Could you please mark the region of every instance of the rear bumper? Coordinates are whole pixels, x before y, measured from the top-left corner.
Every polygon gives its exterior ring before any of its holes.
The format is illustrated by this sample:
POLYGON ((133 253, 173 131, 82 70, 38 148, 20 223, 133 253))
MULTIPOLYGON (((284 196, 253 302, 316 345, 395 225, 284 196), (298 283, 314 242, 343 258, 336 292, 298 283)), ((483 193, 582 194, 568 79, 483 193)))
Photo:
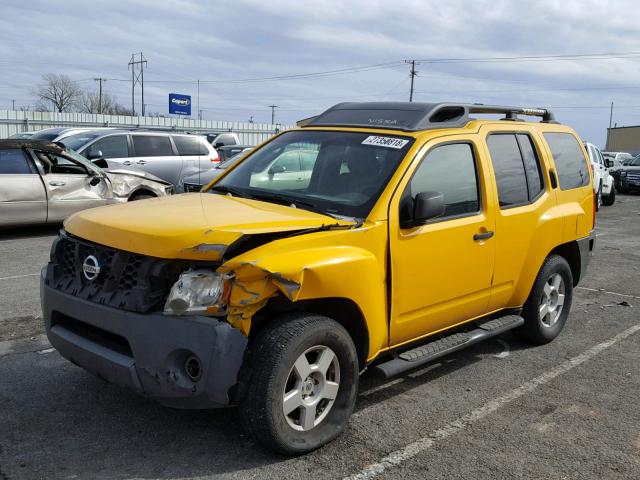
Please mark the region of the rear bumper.
POLYGON ((56 290, 45 284, 46 266, 41 275, 41 301, 47 336, 50 342, 62 356, 88 371, 114 384, 128 388, 139 394, 152 398, 165 405, 176 408, 211 408, 231 405, 229 391, 237 382, 238 373, 242 364, 248 339, 243 334, 226 323, 213 318, 196 316, 184 317, 155 314, 143 315, 116 309, 81 299, 56 290), (186 360, 195 356, 199 362, 200 374, 197 378, 189 377, 185 368, 186 360))
POLYGON ((586 273, 593 251, 595 247, 596 239, 596 235, 593 229, 588 236, 577 240, 578 245, 580 254, 580 275, 575 284, 578 285, 579 281, 583 278, 586 273))

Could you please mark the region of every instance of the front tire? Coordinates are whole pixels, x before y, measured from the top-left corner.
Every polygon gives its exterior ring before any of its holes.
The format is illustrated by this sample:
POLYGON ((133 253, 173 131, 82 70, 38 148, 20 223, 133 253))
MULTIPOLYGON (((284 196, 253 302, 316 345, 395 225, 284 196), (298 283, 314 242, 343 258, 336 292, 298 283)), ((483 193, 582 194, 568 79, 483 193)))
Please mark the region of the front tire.
POLYGON ((337 437, 345 428, 355 405, 358 387, 359 371, 357 352, 350 336, 340 324, 327 317, 311 314, 292 314, 279 319, 274 319, 251 341, 247 359, 250 376, 247 380, 247 390, 239 406, 241 421, 245 430, 256 442, 284 454, 293 455, 305 453, 316 449, 337 437))
POLYGON ((572 273, 569 265, 563 257, 556 255, 551 255, 545 261, 535 281, 529 296, 523 308, 522 314, 526 323, 515 331, 521 338, 535 344, 545 344, 550 342, 558 336, 564 327, 571 308, 573 288, 573 282, 572 273))

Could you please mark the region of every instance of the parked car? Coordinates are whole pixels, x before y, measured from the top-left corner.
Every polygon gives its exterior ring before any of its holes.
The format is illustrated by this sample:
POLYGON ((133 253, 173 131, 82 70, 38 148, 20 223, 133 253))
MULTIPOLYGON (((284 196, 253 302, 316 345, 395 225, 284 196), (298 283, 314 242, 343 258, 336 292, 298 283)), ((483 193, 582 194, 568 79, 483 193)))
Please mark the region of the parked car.
POLYGON ((611 170, 611 173, 614 179, 616 189, 622 193, 627 193, 633 191, 640 191, 640 154, 630 160, 626 160, 624 165, 611 170))
POLYGON ((27 132, 22 132, 16 133, 6 138, 10 139, 29 139, 36 132, 25 131, 27 132))
POLYGON ((629 161, 634 157, 630 153, 624 152, 602 152, 603 157, 607 161, 608 167, 618 167, 624 165, 625 161, 629 161))
POLYGON ((221 163, 222 162, 246 150, 252 149, 253 147, 246 145, 233 145, 229 146, 223 146, 216 149, 220 158, 221 163))
POLYGON ((55 223, 64 220, 68 215, 87 208, 148 198, 165 196, 173 193, 173 188, 170 184, 148 174, 118 170, 105 171, 76 153, 57 144, 27 140, 0 140, 0 227, 42 223, 55 223))
POLYGON ((237 134, 233 132, 219 132, 215 133, 211 133, 205 134, 207 141, 216 148, 233 145, 240 145, 241 143, 237 134))
POLYGON ((111 168, 123 168, 148 172, 174 185, 179 192, 182 188, 183 178, 192 174, 208 170, 220 161, 218 155, 212 146, 207 143, 204 137, 196 135, 140 130, 92 130, 61 137, 59 140, 69 148, 73 149, 91 160, 103 158, 111 168))
POLYGON ((593 181, 594 189, 596 196, 596 211, 603 205, 608 206, 614 205, 615 200, 615 194, 614 179, 610 174, 601 150, 593 144, 586 142, 584 144, 590 160, 594 177, 593 181))
POLYGON ((115 129, 111 127, 52 127, 33 132, 29 138, 33 140, 45 141, 49 142, 58 141, 62 138, 69 135, 96 130, 104 131, 113 130, 115 129))
POLYGON ((248 152, 252 150, 252 148, 245 148, 244 150, 229 158, 221 162, 210 170, 192 175, 184 178, 183 189, 184 192, 199 192, 203 186, 209 184, 212 180, 220 175, 231 165, 248 152))
POLYGON ((179 195, 157 201, 154 209, 140 202, 77 213, 67 220, 41 276, 42 315, 50 343, 63 356, 92 373, 172 407, 199 408, 239 405, 239 419, 253 440, 285 454, 300 454, 317 448, 343 433, 357 401, 359 373, 369 368, 385 378, 401 374, 510 329, 533 344, 546 344, 558 336, 569 318, 573 289, 583 279, 595 242, 595 198, 590 164, 577 134, 544 109, 463 104, 383 103, 340 103, 296 129, 279 134, 233 164, 202 193, 179 195), (296 162, 296 152, 301 163, 313 163, 310 176, 301 182, 255 181, 281 158, 296 162), (470 119, 473 113, 505 115, 510 121, 470 119), (541 122, 522 121, 518 115, 540 116, 541 122), (67 261, 84 268, 64 268, 67 261))

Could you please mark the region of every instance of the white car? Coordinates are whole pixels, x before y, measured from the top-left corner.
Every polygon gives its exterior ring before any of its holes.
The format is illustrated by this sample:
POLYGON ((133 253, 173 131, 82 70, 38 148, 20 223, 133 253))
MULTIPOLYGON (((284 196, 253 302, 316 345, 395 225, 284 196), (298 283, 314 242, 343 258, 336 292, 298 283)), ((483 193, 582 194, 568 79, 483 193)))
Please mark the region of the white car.
POLYGON ((624 152, 602 152, 603 157, 608 163, 607 167, 617 167, 624 166, 625 162, 629 161, 634 157, 630 153, 624 152))
POLYGON ((594 191, 596 195, 596 209, 598 210, 602 205, 609 206, 613 205, 615 201, 615 195, 614 178, 610 175, 602 153, 598 147, 585 141, 585 149, 587 150, 591 163, 594 176, 594 191))

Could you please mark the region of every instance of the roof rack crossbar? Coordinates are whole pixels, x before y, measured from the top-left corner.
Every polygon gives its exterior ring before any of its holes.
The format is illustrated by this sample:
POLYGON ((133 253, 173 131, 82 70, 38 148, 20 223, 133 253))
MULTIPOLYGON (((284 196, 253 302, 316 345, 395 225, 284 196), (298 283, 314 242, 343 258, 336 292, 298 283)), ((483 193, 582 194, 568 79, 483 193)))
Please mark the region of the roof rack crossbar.
POLYGON ((509 119, 513 118, 513 115, 517 115, 536 116, 541 117, 543 122, 555 122, 555 117, 552 111, 547 109, 541 108, 519 107, 501 106, 497 106, 477 104, 469 105, 469 113, 494 114, 505 114, 509 119))

